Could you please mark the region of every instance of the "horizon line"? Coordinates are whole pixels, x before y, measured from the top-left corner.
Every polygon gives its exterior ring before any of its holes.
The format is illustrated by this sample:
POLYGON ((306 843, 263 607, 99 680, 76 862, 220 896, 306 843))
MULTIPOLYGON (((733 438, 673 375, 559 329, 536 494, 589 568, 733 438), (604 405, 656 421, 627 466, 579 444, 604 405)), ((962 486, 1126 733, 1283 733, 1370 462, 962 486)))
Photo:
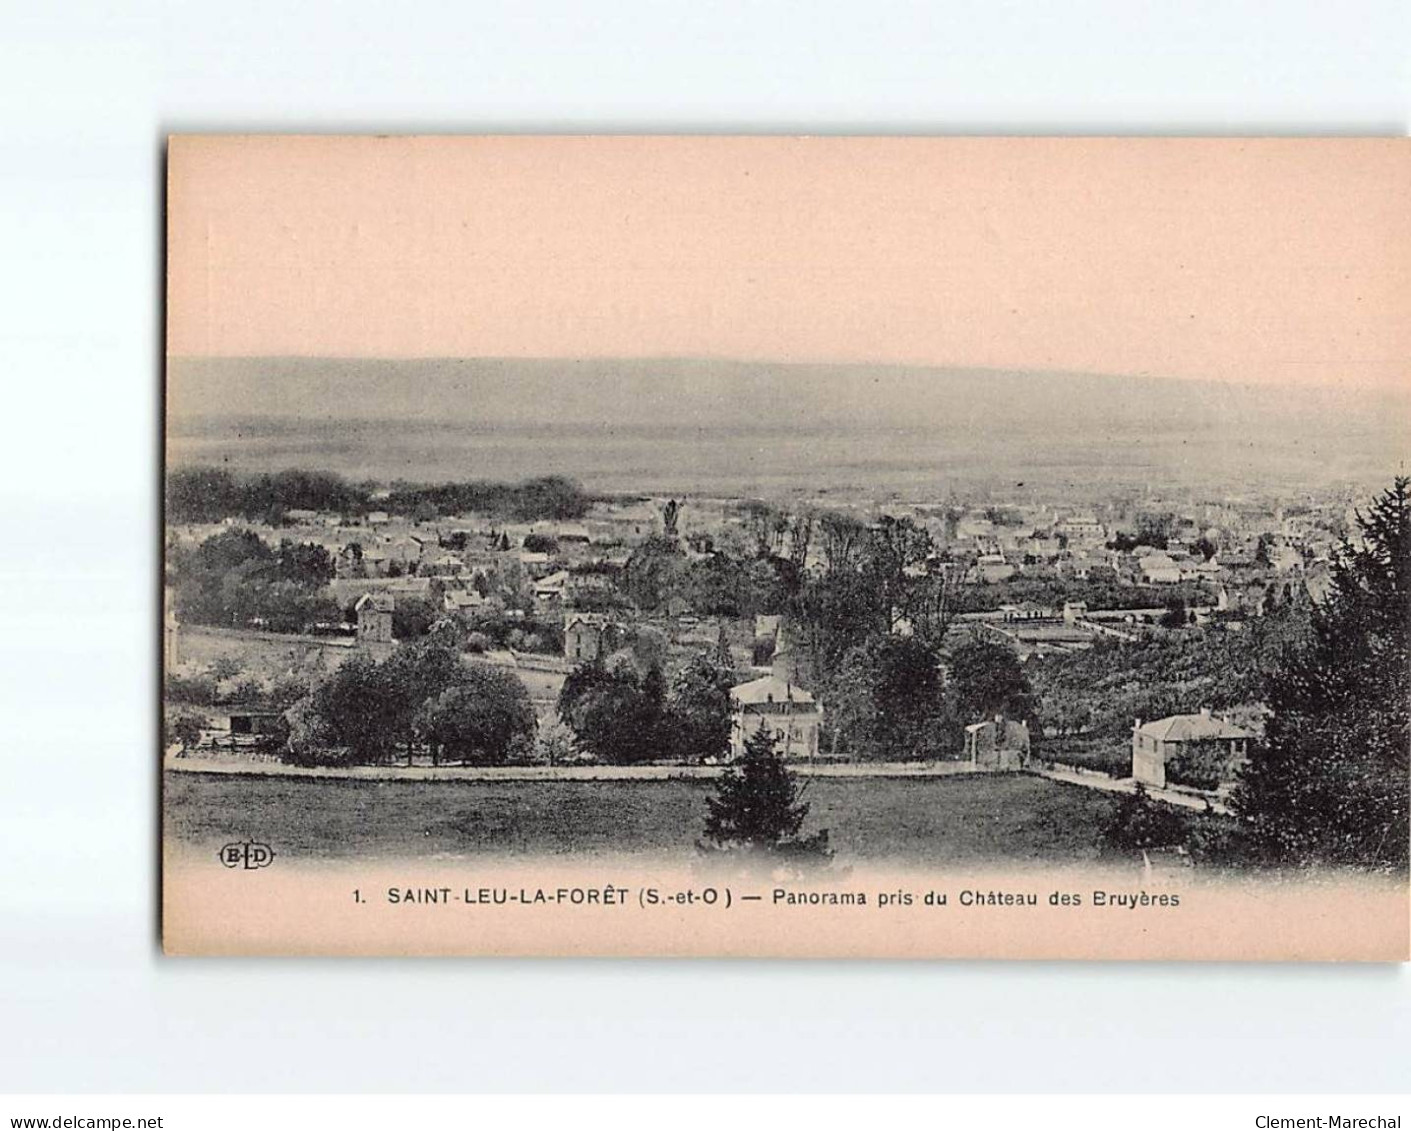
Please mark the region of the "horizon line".
POLYGON ((1401 383, 1303 383, 1239 380, 1148 371, 1137 372, 1054 368, 1023 368, 957 363, 750 358, 727 354, 599 355, 416 354, 412 355, 328 354, 168 354, 163 354, 164 378, 173 363, 268 362, 285 363, 356 362, 392 365, 441 362, 551 364, 606 363, 647 365, 660 364, 718 364, 742 367, 757 366, 785 369, 826 369, 887 371, 899 373, 927 372, 1015 377, 1071 377, 1113 381, 1128 381, 1205 386, 1263 392, 1298 392, 1321 391, 1338 393, 1390 394, 1399 398, 1411 398, 1411 374, 1401 383))

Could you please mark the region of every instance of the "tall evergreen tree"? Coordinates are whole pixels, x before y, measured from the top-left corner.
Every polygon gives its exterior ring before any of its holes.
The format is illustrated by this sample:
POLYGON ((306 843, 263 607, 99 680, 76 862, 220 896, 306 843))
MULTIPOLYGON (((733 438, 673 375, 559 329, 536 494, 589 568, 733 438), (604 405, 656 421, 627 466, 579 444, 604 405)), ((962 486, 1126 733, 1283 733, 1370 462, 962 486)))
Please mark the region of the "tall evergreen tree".
POLYGON ((1267 861, 1289 864, 1336 863, 1378 868, 1405 868, 1408 860, 1408 751, 1411 747, 1411 656, 1407 649, 1411 624, 1411 479, 1400 477, 1359 517, 1360 542, 1346 542, 1334 563, 1328 600, 1313 612, 1312 637, 1267 677, 1266 700, 1272 711, 1264 742, 1253 752, 1236 791, 1234 805, 1253 848, 1267 861))
POLYGON ((799 862, 823 862, 831 858, 827 829, 806 837, 799 836, 810 805, 800 801, 800 789, 775 749, 774 739, 762 721, 760 728, 746 740, 744 751, 738 763, 728 766, 717 783, 715 796, 708 797, 705 830, 708 847, 721 850, 738 849, 780 856, 799 862))

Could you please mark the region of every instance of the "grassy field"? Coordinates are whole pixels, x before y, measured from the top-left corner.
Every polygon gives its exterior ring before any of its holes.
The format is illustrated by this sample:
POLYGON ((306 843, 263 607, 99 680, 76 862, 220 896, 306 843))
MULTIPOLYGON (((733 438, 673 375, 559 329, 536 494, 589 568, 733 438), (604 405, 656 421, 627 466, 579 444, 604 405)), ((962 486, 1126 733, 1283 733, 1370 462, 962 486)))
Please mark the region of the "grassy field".
MULTIPOLYGON (((369 782, 167 773, 164 787, 168 837, 211 852, 230 840, 266 841, 286 858, 341 859, 356 857, 439 858, 485 854, 524 856, 575 854, 681 855, 690 853, 702 830, 710 782, 369 782)), ((1096 859, 1099 828, 1115 802, 1105 794, 1025 775, 978 775, 928 779, 810 780, 804 798, 812 805, 804 832, 827 828, 840 858, 930 864, 986 861, 1066 863, 1096 859)))

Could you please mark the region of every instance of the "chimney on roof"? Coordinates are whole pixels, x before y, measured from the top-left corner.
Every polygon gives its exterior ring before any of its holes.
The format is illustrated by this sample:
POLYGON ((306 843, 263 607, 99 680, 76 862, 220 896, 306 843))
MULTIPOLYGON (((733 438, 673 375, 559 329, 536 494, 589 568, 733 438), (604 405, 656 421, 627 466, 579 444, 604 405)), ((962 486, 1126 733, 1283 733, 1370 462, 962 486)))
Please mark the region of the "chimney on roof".
POLYGON ((1200 716, 1204 719, 1211 719, 1211 711, 1209 707, 1202 707, 1200 710, 1200 716))
POLYGON ((1140 730, 1142 723, 1141 717, 1134 718, 1133 730, 1135 731, 1140 730))

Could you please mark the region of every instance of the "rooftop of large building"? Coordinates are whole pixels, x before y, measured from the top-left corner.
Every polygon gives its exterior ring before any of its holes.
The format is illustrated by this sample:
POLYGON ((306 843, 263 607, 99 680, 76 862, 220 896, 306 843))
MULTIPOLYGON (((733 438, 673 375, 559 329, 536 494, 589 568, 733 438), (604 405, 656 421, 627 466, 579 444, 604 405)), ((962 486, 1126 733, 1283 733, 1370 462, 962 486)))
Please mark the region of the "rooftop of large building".
POLYGON ((773 675, 769 675, 735 686, 730 692, 732 701, 744 706, 759 705, 774 703, 791 703, 811 706, 815 701, 813 696, 805 690, 773 675))
POLYGON ((1167 742, 1197 741, 1208 739, 1246 739, 1252 737, 1249 731, 1214 717, 1204 709, 1201 713, 1176 715, 1138 725, 1134 729, 1140 733, 1157 740, 1167 742))

